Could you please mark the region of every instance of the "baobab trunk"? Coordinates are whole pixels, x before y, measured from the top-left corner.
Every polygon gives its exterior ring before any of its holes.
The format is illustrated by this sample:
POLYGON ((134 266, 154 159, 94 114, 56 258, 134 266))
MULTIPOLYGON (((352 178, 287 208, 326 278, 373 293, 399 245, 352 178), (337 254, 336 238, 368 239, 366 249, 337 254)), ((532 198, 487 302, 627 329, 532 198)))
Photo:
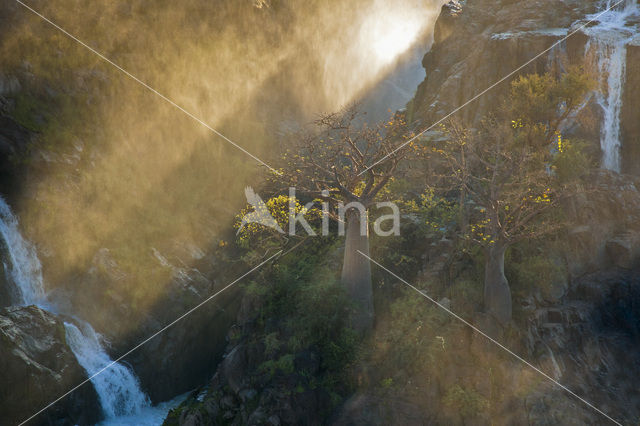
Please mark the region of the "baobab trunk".
POLYGON ((369 255, 369 247, 368 220, 365 214, 361 216, 357 210, 353 209, 346 212, 346 239, 343 266, 341 280, 346 289, 349 296, 355 304, 355 310, 352 314, 351 323, 355 330, 364 333, 371 329, 373 325, 374 315, 370 260, 361 254, 369 255))
POLYGON ((487 249, 485 269, 484 298, 485 311, 493 316, 503 325, 509 322, 512 317, 512 302, 510 289, 504 271, 504 258, 507 246, 500 244, 494 244, 487 249))

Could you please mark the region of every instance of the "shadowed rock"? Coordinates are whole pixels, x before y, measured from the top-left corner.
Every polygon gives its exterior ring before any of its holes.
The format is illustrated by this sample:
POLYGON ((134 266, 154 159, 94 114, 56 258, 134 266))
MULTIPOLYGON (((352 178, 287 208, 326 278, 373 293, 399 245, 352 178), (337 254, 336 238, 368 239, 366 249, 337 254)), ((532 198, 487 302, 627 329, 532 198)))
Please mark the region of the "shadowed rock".
MULTIPOLYGON (((7 308, 0 311, 0 424, 17 424, 26 419, 85 380, 87 376, 66 344, 63 323, 53 315, 35 306, 7 308)), ((30 424, 82 425, 95 424, 100 418, 101 409, 94 388, 90 383, 86 383, 32 420, 30 424)))

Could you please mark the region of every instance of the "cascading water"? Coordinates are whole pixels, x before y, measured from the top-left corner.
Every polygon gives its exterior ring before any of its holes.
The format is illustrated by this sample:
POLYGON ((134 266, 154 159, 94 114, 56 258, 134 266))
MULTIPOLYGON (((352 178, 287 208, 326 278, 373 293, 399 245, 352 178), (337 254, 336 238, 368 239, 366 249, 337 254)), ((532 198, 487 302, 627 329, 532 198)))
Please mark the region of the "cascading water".
MULTIPOLYGON (((128 415, 139 412, 149 404, 148 398, 142 393, 137 379, 129 369, 122 365, 116 363, 93 378, 91 380, 98 394, 103 411, 107 418, 128 415)), ((75 355, 79 363, 91 377, 113 362, 103 349, 98 335, 88 323, 81 324, 82 331, 76 325, 65 322, 67 342, 75 355)))
POLYGON ((38 304, 43 302, 45 298, 41 267, 34 248, 31 244, 23 239, 18 227, 18 221, 5 201, 0 196, 0 235, 6 245, 7 253, 10 264, 5 266, 5 269, 8 273, 8 279, 15 284, 15 288, 18 300, 13 301, 13 304, 24 305, 38 304))
MULTIPOLYGON (((595 19, 595 25, 590 26, 583 31, 589 38, 586 48, 587 55, 594 55, 596 68, 599 75, 600 89, 597 93, 597 100, 604 113, 601 131, 602 167, 619 173, 621 166, 620 149, 621 145, 620 130, 620 116, 626 71, 627 44, 636 32, 635 22, 640 14, 638 7, 637 0, 626 0, 598 18, 589 15, 588 19, 595 19)), ((605 0, 601 8, 605 10, 616 4, 620 0, 605 0)))
MULTIPOLYGON (((118 362, 94 377, 91 377, 112 362, 100 342, 100 337, 88 323, 79 321, 80 327, 65 321, 66 340, 79 363, 86 371, 98 395, 105 417, 112 418, 119 416, 131 416, 150 406, 149 398, 141 391, 139 383, 132 371, 118 362)), ((19 230, 18 221, 5 201, 0 196, 0 234, 6 246, 7 255, 10 265, 5 265, 9 280, 14 284, 19 298, 14 304, 21 305, 35 305, 56 313, 56 308, 47 302, 40 263, 35 248, 23 238, 19 230)))

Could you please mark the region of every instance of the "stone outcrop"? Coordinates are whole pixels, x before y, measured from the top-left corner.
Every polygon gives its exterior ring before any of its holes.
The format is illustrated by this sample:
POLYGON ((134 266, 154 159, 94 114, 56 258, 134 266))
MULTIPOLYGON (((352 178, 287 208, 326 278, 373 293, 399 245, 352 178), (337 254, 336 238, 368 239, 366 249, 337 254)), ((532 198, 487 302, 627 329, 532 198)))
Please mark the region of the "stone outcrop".
MULTIPOLYGON (((9 273, 8 268, 6 262, 0 261, 0 308, 11 306, 15 301, 17 297, 14 286, 9 282, 9 273)), ((4 240, 0 239, 0 260, 7 259, 6 246, 4 240)))
MULTIPOLYGON (((85 380, 86 374, 67 345, 65 339, 65 331, 62 321, 51 314, 35 306, 6 308, 0 311, 0 424, 17 424, 26 419, 85 380)), ((41 425, 85 425, 94 424, 102 417, 97 395, 92 385, 87 383, 61 400, 34 419, 30 424, 41 425)))
POLYGON ((638 241, 638 235, 631 232, 627 232, 608 241, 605 246, 608 258, 612 263, 621 268, 630 269, 636 266, 637 262, 640 257, 640 245, 638 241))
MULTIPOLYGON (((148 307, 138 310, 123 294, 121 289, 136 285, 130 274, 124 272, 108 247, 97 250, 86 271, 68 280, 64 287, 55 288, 48 292, 48 299, 61 312, 71 312, 78 317, 85 319, 105 338, 105 349, 112 359, 116 359, 182 316, 228 283, 221 279, 210 279, 214 274, 210 271, 216 260, 199 252, 195 247, 189 247, 187 255, 175 250, 183 259, 193 251, 201 258, 199 263, 191 267, 174 265, 186 265, 188 261, 183 261, 173 253, 163 255, 157 250, 152 251, 159 260, 155 267, 170 277, 165 291, 148 307), (95 300, 101 300, 100 309, 96 309, 95 300)), ((197 309, 138 348, 125 359, 140 381, 141 387, 154 403, 164 402, 195 388, 212 375, 225 349, 228 328, 235 318, 238 302, 238 292, 236 288, 232 288, 197 309)), ((0 305, 5 291, 10 291, 12 286, 2 286, 2 275, 0 275, 0 305)), ((2 248, 0 239, 0 260, 2 260, 2 248)), ((233 273, 233 267, 229 267, 228 272, 233 273)))
MULTIPOLYGON (((201 258, 193 267, 181 266, 189 263, 191 254, 175 250, 164 254, 154 248, 151 253, 158 262, 153 266, 170 278, 161 297, 141 315, 134 308, 119 289, 136 284, 131 276, 124 272, 109 249, 101 248, 95 254, 87 271, 75 279, 72 285, 83 284, 83 292, 74 292, 72 287, 66 290, 56 289, 53 294, 57 304, 63 306, 71 301, 68 310, 88 320, 111 343, 106 349, 112 358, 117 358, 180 317, 221 288, 224 282, 208 278, 214 275, 209 270, 215 261, 210 256, 201 258), (92 300, 107 301, 100 310, 94 309, 92 300)), ((126 358, 138 377, 144 391, 154 403, 166 401, 195 388, 214 373, 225 349, 227 330, 235 318, 238 302, 238 289, 232 288, 202 306, 144 344, 126 358)))
MULTIPOLYGON (((221 359, 226 343, 225 339, 229 325, 232 323, 234 308, 234 295, 230 293, 227 297, 221 297, 203 306, 150 341, 130 355, 127 360, 133 367, 145 391, 154 402, 166 401, 201 384, 206 377, 211 377, 221 359)), ((115 353, 128 349, 161 328, 155 319, 152 324, 145 324, 147 336, 137 333, 137 339, 123 339, 130 346, 126 348, 123 343, 115 353)), ((166 315, 167 323, 183 314, 187 309, 179 313, 172 310, 173 316, 166 315)))

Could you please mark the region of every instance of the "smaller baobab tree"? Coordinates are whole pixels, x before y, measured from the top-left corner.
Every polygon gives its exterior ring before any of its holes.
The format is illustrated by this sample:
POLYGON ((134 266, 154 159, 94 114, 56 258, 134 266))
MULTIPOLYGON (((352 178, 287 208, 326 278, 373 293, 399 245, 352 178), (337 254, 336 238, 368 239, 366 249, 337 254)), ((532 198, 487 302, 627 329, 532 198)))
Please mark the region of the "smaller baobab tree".
MULTIPOLYGON (((386 122, 370 126, 364 123, 356 105, 351 105, 338 112, 323 115, 315 121, 315 129, 311 132, 296 135, 283 156, 284 166, 276 180, 296 188, 297 192, 326 203, 325 214, 336 220, 342 235, 346 224, 346 238, 341 280, 349 296, 355 303, 356 309, 352 317, 352 325, 357 331, 365 332, 372 327, 374 318, 373 297, 369 256, 369 210, 384 187, 394 178, 402 174, 401 163, 416 151, 413 143, 407 143, 412 135, 406 131, 406 124, 401 114, 396 114, 386 122)), ((388 234, 399 232, 396 221, 392 231, 382 231, 379 219, 374 225, 376 232, 388 234)), ((393 208, 397 218, 398 210, 390 203, 385 204, 393 208)))
POLYGON ((505 252, 511 246, 523 240, 538 238, 556 231, 563 225, 553 210, 566 198, 576 193, 575 179, 579 176, 554 169, 556 158, 572 153, 575 158, 581 157, 576 148, 578 144, 562 137, 563 126, 576 115, 593 86, 592 79, 579 69, 572 69, 557 79, 549 74, 520 77, 513 82, 508 100, 495 115, 485 118, 477 129, 469 129, 455 122, 442 127, 448 138, 443 147, 433 147, 433 151, 440 159, 444 172, 442 177, 450 191, 453 187, 458 191, 463 219, 461 229, 462 235, 485 248, 484 309, 504 325, 512 319, 511 292, 504 271, 505 252))

